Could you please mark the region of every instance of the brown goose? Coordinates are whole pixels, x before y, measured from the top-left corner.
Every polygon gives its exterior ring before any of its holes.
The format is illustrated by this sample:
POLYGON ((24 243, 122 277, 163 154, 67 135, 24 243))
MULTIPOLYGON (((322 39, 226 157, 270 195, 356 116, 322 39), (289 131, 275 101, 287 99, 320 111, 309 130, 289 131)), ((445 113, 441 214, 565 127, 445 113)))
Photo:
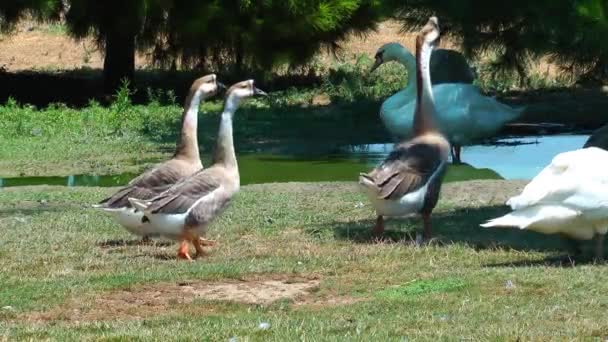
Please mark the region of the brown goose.
POLYGON ((149 226, 142 223, 143 213, 134 209, 127 199, 133 197, 144 199, 150 199, 159 194, 180 180, 191 175, 203 167, 200 158, 197 137, 198 112, 201 100, 215 95, 222 84, 217 81, 215 73, 200 78, 194 81, 185 102, 182 118, 181 134, 177 144, 176 151, 172 159, 158 165, 129 182, 127 186, 118 191, 110 197, 93 206, 102 209, 113 216, 115 220, 130 232, 143 237, 143 241, 147 241, 152 234, 148 231, 149 226))
POLYGON ((380 165, 369 173, 360 175, 359 184, 370 199, 378 215, 376 224, 373 230, 376 234, 384 233, 384 225, 383 216, 403 216, 415 213, 421 214, 424 222, 424 239, 428 240, 431 236, 430 215, 437 202, 444 173, 447 165, 450 146, 445 137, 439 133, 434 122, 435 111, 429 69, 429 62, 433 48, 437 45, 440 33, 436 17, 431 17, 417 37, 416 45, 417 69, 416 77, 417 90, 416 103, 413 126, 413 138, 408 141, 401 142, 380 165))
POLYGON ((226 208, 234 194, 238 192, 240 185, 240 180, 233 140, 233 117, 241 101, 245 98, 255 95, 265 95, 267 94, 255 87, 253 79, 236 83, 227 91, 224 109, 221 118, 216 149, 214 156, 214 164, 210 167, 200 171, 176 184, 166 191, 149 201, 133 198, 128 199, 136 208, 142 210, 145 216, 143 220, 148 222, 156 234, 181 241, 177 256, 181 258, 191 260, 188 242, 192 242, 196 250, 196 257, 204 255, 201 241, 206 232, 208 224, 226 208))

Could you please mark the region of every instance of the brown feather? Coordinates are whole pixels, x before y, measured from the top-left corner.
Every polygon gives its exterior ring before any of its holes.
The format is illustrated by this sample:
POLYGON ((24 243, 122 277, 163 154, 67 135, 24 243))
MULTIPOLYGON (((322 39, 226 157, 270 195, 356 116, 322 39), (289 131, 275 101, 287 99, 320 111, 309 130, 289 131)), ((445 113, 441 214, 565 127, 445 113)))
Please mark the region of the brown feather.
POLYGON ((210 168, 200 171, 175 185, 168 190, 153 199, 148 209, 152 213, 157 213, 174 214, 185 213, 196 201, 220 187, 226 177, 224 168, 215 165, 210 168))
POLYGON ((105 208, 111 208, 132 207, 127 198, 131 197, 146 200, 150 199, 168 189, 183 178, 188 176, 200 169, 201 165, 193 165, 184 161, 173 159, 161 164, 130 181, 128 185, 120 190, 110 197, 105 199, 100 202, 105 208))
POLYGON ((428 134, 416 138, 408 142, 402 143, 397 146, 394 151, 390 153, 383 163, 367 175, 379 189, 378 197, 384 199, 397 199, 402 197, 406 194, 417 190, 426 184, 435 171, 446 162, 449 151, 449 143, 440 135, 428 134))

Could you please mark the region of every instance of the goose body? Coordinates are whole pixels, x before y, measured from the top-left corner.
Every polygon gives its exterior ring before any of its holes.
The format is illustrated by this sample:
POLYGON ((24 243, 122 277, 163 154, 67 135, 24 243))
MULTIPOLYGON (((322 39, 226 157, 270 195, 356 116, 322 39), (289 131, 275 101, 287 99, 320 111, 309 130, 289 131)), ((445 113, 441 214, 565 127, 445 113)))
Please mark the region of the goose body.
POLYGON ((176 151, 172 159, 158 165, 129 182, 127 186, 121 189, 111 196, 103 200, 93 207, 99 208, 113 217, 115 221, 131 233, 141 236, 145 239, 151 236, 157 236, 148 224, 142 222, 143 213, 132 206, 128 200, 129 196, 144 199, 150 199, 168 189, 173 185, 184 178, 193 174, 203 167, 200 158, 197 139, 197 128, 199 104, 203 99, 214 95, 221 84, 216 80, 216 76, 212 74, 200 78, 193 82, 185 104, 182 119, 181 135, 177 145, 176 151))
POLYGON ((507 215, 487 221, 482 227, 513 227, 535 231, 546 234, 562 234, 578 240, 588 240, 597 235, 599 248, 596 252, 598 258, 602 257, 601 244, 604 236, 608 230, 608 172, 608 151, 593 147, 558 154, 552 161, 551 164, 541 171, 524 189, 520 195, 510 198, 507 203, 513 211, 507 215))
POLYGON ((432 92, 429 68, 429 62, 432 51, 439 38, 439 30, 436 17, 432 17, 417 38, 417 58, 416 83, 418 90, 416 97, 413 124, 412 139, 399 143, 384 161, 377 167, 369 173, 360 175, 359 184, 375 209, 377 216, 377 221, 373 231, 380 235, 384 230, 383 216, 404 216, 412 214, 421 214, 424 221, 424 238, 429 239, 431 235, 430 215, 438 200, 442 181, 446 168, 450 148, 449 141, 436 129, 435 122, 434 96, 432 92))
MULTIPOLYGON (((493 98, 481 94, 476 86, 466 83, 441 83, 432 86, 432 91, 435 99, 434 103, 437 115, 436 119, 437 127, 453 145, 454 149, 452 156, 455 162, 460 162, 460 146, 470 144, 479 139, 491 136, 497 132, 502 126, 521 115, 523 108, 513 108, 497 101, 493 98)), ((380 116, 385 126, 390 133, 398 138, 410 137, 413 130, 413 116, 415 109, 416 86, 409 80, 407 87, 393 95, 383 102, 380 111, 380 116)), ((388 61, 397 61, 406 67, 409 75, 415 75, 415 58, 405 47, 397 43, 389 43, 380 48, 376 56, 377 64, 381 64, 388 61)))
POLYGON ((153 198, 149 199, 128 198, 132 205, 144 213, 143 222, 147 223, 153 233, 169 238, 180 241, 180 247, 178 251, 178 258, 191 259, 188 250, 188 241, 193 244, 199 257, 203 254, 201 240, 206 234, 208 225, 227 207, 234 195, 238 192, 240 185, 240 177, 234 148, 232 123, 234 115, 242 99, 258 94, 266 94, 254 86, 253 79, 234 84, 227 92, 225 105, 221 118, 214 161, 211 167, 199 171, 179 182, 153 198))

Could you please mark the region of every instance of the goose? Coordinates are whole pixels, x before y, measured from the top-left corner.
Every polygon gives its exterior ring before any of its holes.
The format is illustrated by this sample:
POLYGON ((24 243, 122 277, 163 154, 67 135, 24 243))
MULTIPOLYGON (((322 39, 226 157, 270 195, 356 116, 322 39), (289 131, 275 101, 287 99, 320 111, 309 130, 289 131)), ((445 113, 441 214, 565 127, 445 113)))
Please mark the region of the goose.
MULTIPOLYGON (((446 135, 452 145, 451 154, 453 163, 461 163, 461 146, 472 143, 476 140, 491 136, 505 124, 520 116, 525 107, 514 108, 497 101, 494 98, 482 95, 474 85, 466 83, 443 83, 433 85, 432 89, 435 99, 435 105, 437 113, 437 123, 441 132, 446 135)), ((416 90, 414 82, 408 81, 406 88, 396 93, 383 102, 380 111, 380 117, 388 131, 394 136, 400 139, 411 135, 413 128, 413 116, 416 105, 416 90)), ((397 61, 406 67, 408 75, 415 75, 416 69, 416 58, 404 47, 398 43, 388 43, 378 49, 375 58, 371 71, 375 70, 384 63, 391 61, 397 61)))
POLYGON ((213 158, 214 164, 210 167, 199 171, 189 177, 184 179, 159 195, 149 200, 133 198, 128 198, 135 208, 144 212, 144 217, 142 221, 147 221, 156 234, 180 241, 177 258, 192 260, 190 255, 188 242, 192 243, 196 250, 196 258, 204 255, 201 241, 211 241, 201 239, 206 233, 209 223, 225 209, 234 195, 238 192, 240 184, 239 173, 233 140, 233 117, 239 105, 243 99, 256 95, 267 95, 263 91, 255 87, 253 79, 237 83, 229 88, 226 95, 224 109, 221 117, 215 153, 213 158))
POLYGON ((595 236, 597 241, 595 255, 598 260, 603 259, 603 244, 604 236, 608 230, 608 168, 608 151, 595 147, 590 147, 562 153, 555 156, 551 163, 545 168, 525 187, 520 195, 510 198, 506 203, 514 211, 501 217, 492 219, 481 225, 483 227, 513 227, 535 231, 547 234, 558 233, 577 240, 590 240, 595 236))
POLYGON ((180 180, 194 173, 203 167, 200 158, 197 137, 198 114, 200 102, 216 94, 219 88, 225 87, 217 79, 216 74, 210 74, 197 79, 192 84, 185 102, 182 118, 181 134, 177 144, 175 153, 171 159, 158 165, 130 181, 128 185, 92 207, 101 209, 112 216, 114 220, 131 233, 143 237, 142 242, 148 242, 151 235, 148 230, 148 225, 142 223, 143 213, 134 209, 127 199, 130 197, 136 197, 142 199, 149 199, 159 194, 180 180))
POLYGON ((383 162, 368 174, 362 173, 359 178, 359 184, 362 190, 367 196, 376 210, 377 216, 376 224, 373 229, 374 234, 382 234, 384 230, 384 216, 403 216, 411 214, 422 214, 424 230, 423 238, 428 241, 431 237, 431 228, 430 215, 438 200, 441 185, 446 168, 450 149, 449 141, 435 127, 435 109, 429 69, 429 62, 432 51, 438 42, 440 34, 437 17, 431 17, 418 36, 416 42, 417 63, 416 84, 417 88, 413 126, 413 139, 399 143, 383 162))

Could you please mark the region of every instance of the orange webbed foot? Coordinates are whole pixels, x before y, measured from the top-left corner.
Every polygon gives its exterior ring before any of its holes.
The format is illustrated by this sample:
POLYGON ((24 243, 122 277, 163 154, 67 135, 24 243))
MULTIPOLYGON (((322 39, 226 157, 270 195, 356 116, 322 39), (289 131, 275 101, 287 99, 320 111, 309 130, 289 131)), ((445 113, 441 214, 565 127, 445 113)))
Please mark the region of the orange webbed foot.
POLYGON ((180 246, 178 250, 177 257, 178 259, 182 259, 192 261, 192 257, 189 254, 189 249, 188 242, 184 240, 182 242, 181 240, 180 246))

